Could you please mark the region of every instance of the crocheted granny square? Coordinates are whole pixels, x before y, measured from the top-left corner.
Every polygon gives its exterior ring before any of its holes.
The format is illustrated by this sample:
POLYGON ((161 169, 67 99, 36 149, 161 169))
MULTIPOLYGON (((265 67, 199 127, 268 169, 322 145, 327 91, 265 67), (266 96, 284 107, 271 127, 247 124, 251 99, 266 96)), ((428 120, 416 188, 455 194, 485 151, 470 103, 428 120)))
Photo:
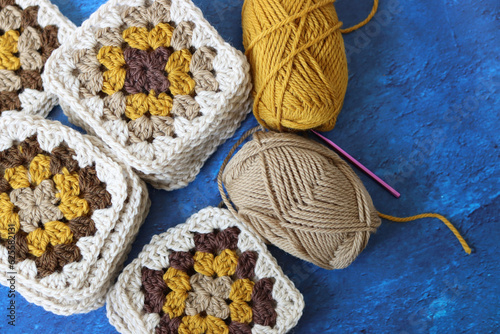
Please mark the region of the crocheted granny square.
POLYGON ((104 305, 105 294, 123 262, 134 238, 148 211, 149 201, 145 184, 128 168, 110 158, 111 154, 96 138, 85 136, 57 122, 49 121, 39 117, 18 113, 1 116, 0 124, 0 283, 8 286, 8 279, 14 277, 17 291, 29 301, 55 313, 66 315, 81 312, 86 312, 104 305))
POLYGON ((284 274, 262 241, 237 221, 228 210, 209 207, 192 216, 187 222, 170 229, 165 233, 155 236, 132 263, 125 268, 107 297, 107 314, 111 323, 122 333, 179 333, 183 334, 198 333, 228 334, 273 333, 285 333, 297 324, 305 304, 301 294, 284 274))
POLYGON ((45 91, 41 76, 44 71, 44 66, 51 53, 60 46, 61 42, 77 27, 59 12, 58 8, 47 0, 0 0, 0 113, 13 110, 46 116, 51 109, 57 104, 57 98, 45 91))
POLYGON ((50 90, 59 96, 63 108, 72 122, 103 139, 124 162, 130 165, 145 179, 156 187, 169 190, 183 187, 195 178, 205 161, 223 141, 232 135, 250 109, 249 93, 251 88, 249 66, 243 54, 225 43, 215 30, 203 17, 202 12, 189 0, 126 1, 111 0, 94 13, 48 61, 45 77, 50 84, 50 90))

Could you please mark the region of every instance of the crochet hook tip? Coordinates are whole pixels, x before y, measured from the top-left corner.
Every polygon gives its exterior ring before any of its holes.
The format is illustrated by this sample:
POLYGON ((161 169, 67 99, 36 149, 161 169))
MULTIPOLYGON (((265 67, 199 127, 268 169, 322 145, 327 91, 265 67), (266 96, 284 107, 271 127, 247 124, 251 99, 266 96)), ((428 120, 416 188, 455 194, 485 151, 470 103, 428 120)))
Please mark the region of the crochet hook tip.
POLYGON ((395 197, 400 199, 401 194, 371 171, 361 163, 341 148, 332 141, 314 130, 311 130, 312 132, 323 140, 342 156, 355 165, 360 169, 371 177, 381 185, 395 197))

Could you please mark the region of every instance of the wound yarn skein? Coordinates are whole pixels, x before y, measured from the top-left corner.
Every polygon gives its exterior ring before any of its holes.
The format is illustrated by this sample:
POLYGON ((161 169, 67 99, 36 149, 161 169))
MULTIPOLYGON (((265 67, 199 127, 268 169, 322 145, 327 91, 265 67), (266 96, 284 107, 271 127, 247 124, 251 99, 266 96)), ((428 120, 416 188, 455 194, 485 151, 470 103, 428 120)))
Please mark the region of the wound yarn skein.
POLYGON ((244 42, 254 77, 254 114, 261 125, 272 131, 264 132, 255 128, 249 131, 235 144, 223 163, 218 176, 219 190, 225 204, 232 213, 268 242, 295 256, 327 269, 340 269, 349 266, 365 248, 371 234, 380 226, 382 218, 398 222, 406 222, 424 218, 438 218, 451 230, 468 254, 472 251, 456 228, 443 215, 428 213, 402 218, 381 214, 375 208, 370 196, 359 178, 344 160, 331 150, 314 141, 286 131, 315 129, 324 130, 332 129, 343 102, 347 80, 347 69, 341 33, 348 33, 366 24, 375 15, 379 0, 374 0, 372 11, 365 20, 350 28, 341 29, 331 1, 311 0, 246 0, 242 12, 244 42), (235 151, 252 133, 254 137, 230 160, 235 151), (271 130, 285 131, 280 133, 271 130))
POLYGON ((343 105, 348 80, 347 60, 342 33, 348 33, 366 24, 375 15, 379 0, 375 0, 373 9, 367 19, 353 27, 341 30, 342 23, 338 19, 332 0, 246 0, 242 11, 243 43, 251 66, 254 83, 254 114, 261 125, 269 129, 281 131, 286 130, 305 130, 314 129, 325 131, 332 130, 343 105))
POLYGON ((230 210, 264 239, 293 255, 327 269, 340 269, 349 266, 366 246, 370 236, 380 226, 381 222, 370 196, 359 178, 345 161, 334 152, 316 142, 291 133, 264 132, 260 131, 254 134, 252 140, 245 144, 227 164, 228 157, 219 174, 219 188, 225 203, 230 210), (225 194, 223 185, 229 194, 230 202, 225 194))

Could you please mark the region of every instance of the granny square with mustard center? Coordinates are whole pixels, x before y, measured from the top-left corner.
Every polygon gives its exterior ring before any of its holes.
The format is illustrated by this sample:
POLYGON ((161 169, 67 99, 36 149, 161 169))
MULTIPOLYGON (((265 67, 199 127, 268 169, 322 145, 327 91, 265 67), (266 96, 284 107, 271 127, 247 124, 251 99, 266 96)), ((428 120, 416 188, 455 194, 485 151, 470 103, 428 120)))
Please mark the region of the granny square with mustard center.
POLYGON ((225 42, 203 17, 202 12, 189 0, 159 0, 153 1, 137 0, 123 1, 111 0, 90 17, 76 32, 49 60, 44 75, 51 91, 59 96, 63 109, 71 121, 103 139, 124 162, 130 165, 146 180, 156 187, 169 190, 183 187, 195 178, 205 161, 223 141, 232 135, 249 110, 251 83, 248 64, 244 55, 225 42))
POLYGON ((45 91, 41 76, 44 70, 44 66, 53 51, 58 48, 63 40, 77 28, 65 17, 59 11, 57 7, 46 0, 0 0, 0 113, 13 110, 46 116, 51 109, 57 104, 57 98, 45 91))
POLYGON ((105 296, 112 280, 122 264, 134 238, 148 211, 149 202, 145 185, 131 170, 110 158, 110 154, 96 138, 85 136, 59 123, 46 120, 40 117, 18 113, 1 116, 0 121, 0 284, 7 285, 11 273, 15 272, 16 288, 27 300, 55 313, 65 315, 89 311, 103 305, 105 296))
POLYGON ((236 220, 228 210, 209 207, 192 216, 187 222, 170 229, 165 233, 155 236, 132 263, 125 268, 107 297, 107 312, 110 322, 122 333, 145 333, 218 334, 285 333, 295 326, 301 316, 304 305, 303 297, 283 272, 262 241, 236 220))

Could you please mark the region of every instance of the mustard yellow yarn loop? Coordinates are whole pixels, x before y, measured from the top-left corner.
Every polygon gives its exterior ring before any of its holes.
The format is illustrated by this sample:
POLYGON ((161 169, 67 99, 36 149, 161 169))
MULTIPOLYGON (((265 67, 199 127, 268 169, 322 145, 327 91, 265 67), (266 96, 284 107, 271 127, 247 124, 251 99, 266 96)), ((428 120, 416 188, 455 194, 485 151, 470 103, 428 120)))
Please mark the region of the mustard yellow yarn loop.
POLYGON ((126 64, 123 51, 120 47, 108 46, 103 46, 99 51, 97 57, 98 61, 108 69, 103 74, 103 86, 102 91, 107 94, 111 95, 119 91, 123 88, 125 82, 126 76, 126 72, 124 65, 126 64))
POLYGON ((188 73, 190 70, 190 66, 192 55, 190 51, 186 49, 180 49, 182 50, 175 51, 169 58, 165 67, 165 70, 168 74, 168 79, 170 83, 170 90, 173 95, 191 95, 194 91, 195 86, 196 84, 194 80, 188 73))
POLYGON ((443 216, 439 214, 435 213, 425 213, 409 217, 405 217, 401 218, 383 214, 379 213, 379 217, 395 222, 407 222, 414 221, 419 219, 428 218, 436 218, 442 221, 452 232, 458 240, 467 254, 471 254, 471 249, 459 232, 450 221, 443 216))
POLYGON ((331 0, 246 0, 242 10, 243 41, 252 70, 254 81, 254 115, 261 125, 269 129, 278 130, 302 130, 317 129, 323 131, 331 130, 334 126, 343 104, 348 78, 347 63, 342 34, 352 31, 366 24, 375 15, 379 0, 375 0, 373 9, 367 19, 353 27, 341 30, 341 26, 331 0))
POLYGON ((191 287, 188 274, 184 272, 171 267, 165 272, 163 279, 168 287, 173 291, 180 292, 185 292, 191 290, 191 287))
POLYGON ((122 35, 124 39, 131 47, 142 50, 148 50, 152 49, 154 50, 160 47, 169 47, 171 43, 171 39, 173 34, 174 28, 167 23, 159 23, 150 31, 144 27, 131 27, 125 30, 122 35))
POLYGON ((53 221, 44 224, 44 228, 38 228, 34 231, 30 232, 26 238, 29 253, 30 253, 38 257, 42 256, 46 251, 47 246, 50 244, 54 246, 61 244, 67 244, 73 242, 73 235, 69 227, 65 223, 58 221, 53 221))
POLYGON ((214 254, 210 253, 203 252, 197 251, 193 257, 194 261, 194 270, 199 273, 203 275, 211 277, 215 274, 214 267, 213 269, 214 261, 214 254))
POLYGON ((29 168, 30 179, 32 184, 36 186, 40 184, 43 181, 51 177, 50 166, 50 157, 42 154, 38 154, 31 162, 29 168))
POLYGON ((377 11, 378 10, 379 0, 374 0, 373 6, 371 11, 366 19, 355 25, 351 27, 339 30, 344 34, 347 34, 356 30, 364 26, 373 18, 377 11))
POLYGON ((231 288, 229 299, 236 301, 236 300, 248 302, 250 301, 255 283, 249 279, 247 278, 245 279, 239 279, 234 282, 231 288))
POLYGON ((171 43, 171 39, 173 34, 174 28, 170 25, 166 23, 160 23, 152 29, 148 34, 148 42, 152 49, 156 49, 160 47, 169 47, 171 43))
POLYGON ((253 315, 252 309, 247 303, 243 301, 237 300, 238 301, 233 301, 229 306, 232 321, 236 321, 242 323, 248 324, 252 321, 253 315))
POLYGON ((62 199, 58 207, 61 211, 67 220, 71 220, 77 217, 83 216, 90 212, 90 207, 87 201, 83 198, 79 198, 80 192, 78 172, 70 172, 64 167, 61 174, 54 175, 53 180, 58 191, 56 197, 62 199))
POLYGON ((9 30, 3 34, 0 38, 0 70, 9 70, 14 71, 18 70, 21 66, 20 59, 13 55, 18 52, 18 48, 19 32, 14 30, 9 30))
POLYGON ((20 222, 18 214, 14 212, 14 204, 10 200, 9 196, 5 193, 0 193, 0 237, 3 239, 8 239, 9 235, 12 236, 18 232, 20 228, 20 222))
POLYGON ((30 186, 30 185, 27 168, 21 165, 19 166, 14 167, 10 168, 7 168, 4 173, 4 177, 13 189, 25 188, 30 186))
POLYGON ((144 27, 131 27, 125 30, 124 30, 122 35, 124 40, 130 45, 130 47, 142 50, 148 50, 150 46, 148 40, 148 29, 144 27))
POLYGON ((237 267, 238 257, 235 251, 228 249, 224 249, 220 254, 216 256, 213 262, 213 268, 216 274, 220 277, 225 276, 229 276, 234 275, 237 267))
POLYGON ((181 316, 185 310, 185 302, 188 297, 188 293, 185 291, 171 291, 167 296, 164 304, 162 308, 163 312, 169 315, 170 319, 181 316))
POLYGON ((129 119, 133 120, 137 119, 141 117, 147 112, 154 116, 170 116, 170 112, 173 106, 173 101, 171 97, 166 93, 161 93, 157 96, 154 90, 151 90, 148 95, 141 93, 129 95, 126 98, 126 109, 125 114, 129 119))
POLYGON ((209 315, 203 317, 199 314, 192 316, 184 316, 178 330, 178 334, 229 334, 229 328, 222 319, 209 315))

